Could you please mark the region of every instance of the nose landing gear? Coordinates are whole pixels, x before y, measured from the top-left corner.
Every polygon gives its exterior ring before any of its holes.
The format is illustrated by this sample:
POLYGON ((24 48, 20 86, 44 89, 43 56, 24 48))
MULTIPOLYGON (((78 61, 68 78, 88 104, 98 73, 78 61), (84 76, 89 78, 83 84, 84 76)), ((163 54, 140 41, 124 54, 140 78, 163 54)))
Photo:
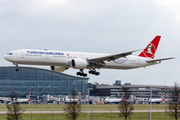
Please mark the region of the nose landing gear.
POLYGON ((17 71, 19 71, 19 68, 17 63, 14 63, 15 66, 16 64, 15 69, 17 71))
POLYGON ((19 71, 19 68, 17 66, 16 71, 19 71))

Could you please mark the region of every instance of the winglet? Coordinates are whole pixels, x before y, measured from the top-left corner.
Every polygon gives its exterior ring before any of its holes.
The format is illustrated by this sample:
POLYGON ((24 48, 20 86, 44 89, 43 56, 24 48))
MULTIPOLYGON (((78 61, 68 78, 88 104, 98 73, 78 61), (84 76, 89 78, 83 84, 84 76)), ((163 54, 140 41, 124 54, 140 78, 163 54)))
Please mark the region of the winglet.
POLYGON ((158 46, 161 36, 156 36, 149 44, 139 55, 140 57, 144 57, 153 59, 155 55, 156 51, 158 47, 158 46))

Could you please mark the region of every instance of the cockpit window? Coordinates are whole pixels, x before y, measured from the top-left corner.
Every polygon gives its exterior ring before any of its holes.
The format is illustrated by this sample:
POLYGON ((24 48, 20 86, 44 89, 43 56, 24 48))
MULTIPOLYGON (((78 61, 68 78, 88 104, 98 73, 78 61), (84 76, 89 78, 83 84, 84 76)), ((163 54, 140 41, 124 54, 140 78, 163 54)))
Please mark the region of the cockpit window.
POLYGON ((12 53, 7 53, 7 55, 12 55, 12 53))

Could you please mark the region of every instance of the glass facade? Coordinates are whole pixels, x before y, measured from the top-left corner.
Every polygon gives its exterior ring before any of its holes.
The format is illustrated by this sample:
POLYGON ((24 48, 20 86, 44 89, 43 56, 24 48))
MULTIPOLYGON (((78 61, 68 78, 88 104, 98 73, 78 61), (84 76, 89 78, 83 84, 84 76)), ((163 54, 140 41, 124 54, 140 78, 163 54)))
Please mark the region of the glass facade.
POLYGON ((0 67, 0 96, 10 96, 13 92, 17 94, 17 96, 25 96, 30 92, 34 95, 39 95, 39 96, 48 94, 53 95, 71 95, 72 88, 73 90, 74 88, 77 92, 77 93, 81 92, 82 95, 86 95, 87 94, 87 90, 88 78, 84 78, 67 75, 66 74, 53 72, 49 70, 36 68, 26 67, 19 67, 19 71, 17 71, 16 72, 15 67, 0 67))

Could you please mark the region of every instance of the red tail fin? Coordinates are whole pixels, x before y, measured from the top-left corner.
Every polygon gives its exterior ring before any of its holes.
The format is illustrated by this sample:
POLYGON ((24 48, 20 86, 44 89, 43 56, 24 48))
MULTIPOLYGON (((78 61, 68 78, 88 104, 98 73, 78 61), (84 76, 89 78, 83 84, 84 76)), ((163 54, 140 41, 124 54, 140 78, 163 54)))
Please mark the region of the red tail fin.
POLYGON ((123 93, 121 99, 123 102, 124 100, 124 98, 123 98, 125 94, 126 93, 123 93))
POLYGON ((31 101, 30 97, 31 93, 29 91, 28 98, 26 98, 30 101, 31 101))
POLYGON ((30 100, 32 99, 28 98, 27 97, 28 101, 32 101, 30 100))
POLYGON ((78 98, 79 101, 81 101, 81 93, 79 93, 78 98))
POLYGON ((165 93, 163 93, 163 95, 161 97, 162 100, 165 101, 164 97, 165 95, 165 93))
POLYGON ((153 59, 155 55, 155 53, 157 49, 161 36, 156 36, 146 48, 141 52, 139 56, 142 57, 150 58, 153 59))

